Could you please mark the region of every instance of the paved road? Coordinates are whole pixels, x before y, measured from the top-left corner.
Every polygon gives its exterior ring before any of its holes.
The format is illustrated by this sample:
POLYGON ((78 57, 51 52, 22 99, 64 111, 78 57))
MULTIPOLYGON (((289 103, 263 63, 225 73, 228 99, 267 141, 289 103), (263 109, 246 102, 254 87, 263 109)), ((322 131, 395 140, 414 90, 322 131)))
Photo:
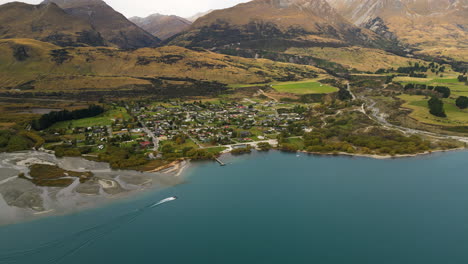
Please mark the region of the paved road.
POLYGON ((108 125, 110 126, 107 126, 107 129, 109 138, 112 138, 113 136, 113 132, 112 125, 108 125))
POLYGON ((159 149, 159 140, 154 134, 138 116, 138 119, 141 124, 142 124, 143 128, 142 128, 145 133, 151 138, 154 146, 153 150, 156 151, 160 150, 159 149))
POLYGON ((228 148, 224 151, 222 152, 229 152, 233 150, 234 146, 243 145, 249 145, 253 147, 258 147, 256 146, 260 143, 268 143, 273 146, 277 146, 278 145, 278 141, 275 139, 270 139, 272 140, 267 140, 251 142, 248 142, 236 144, 227 145, 217 146, 220 147, 224 147, 228 148))
MULTIPOLYGON (((361 107, 360 111, 367 115, 371 119, 377 122, 384 127, 398 130, 405 134, 416 135, 424 135, 440 139, 451 139, 460 141, 468 144, 468 137, 453 136, 449 135, 439 134, 421 130, 413 129, 392 124, 386 120, 386 117, 384 113, 381 113, 380 109, 376 107, 376 103, 373 99, 362 96, 359 96, 359 99, 363 99, 365 103, 361 107), (366 109, 366 108, 370 110, 370 115, 366 109)), ((351 94, 353 96, 353 100, 358 99, 352 92, 348 81, 347 86, 348 90, 351 94)))
POLYGON ((370 111, 370 116, 366 110, 366 115, 373 120, 374 120, 381 124, 382 126, 398 130, 406 134, 417 135, 419 134, 429 136, 434 138, 443 139, 451 139, 460 141, 468 144, 468 137, 454 136, 434 133, 426 131, 419 130, 395 125, 387 121, 385 115, 381 113, 380 109, 376 107, 376 103, 373 99, 361 97, 366 101, 367 110, 368 108, 370 111))

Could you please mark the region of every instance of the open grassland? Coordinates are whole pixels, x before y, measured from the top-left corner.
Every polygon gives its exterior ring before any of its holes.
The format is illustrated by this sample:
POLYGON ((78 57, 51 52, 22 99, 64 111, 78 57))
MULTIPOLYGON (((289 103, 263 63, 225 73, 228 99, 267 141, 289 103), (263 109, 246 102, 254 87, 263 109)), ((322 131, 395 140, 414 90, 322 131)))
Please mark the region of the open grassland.
POLYGON ((370 72, 374 72, 381 68, 385 69, 396 68, 403 66, 408 66, 410 62, 414 63, 417 62, 422 63, 422 61, 414 59, 402 57, 380 50, 367 48, 357 47, 329 48, 331 47, 313 47, 311 48, 291 48, 286 51, 287 53, 305 56, 310 56, 329 61, 340 64, 341 65, 348 69, 356 69, 360 71, 370 72))
POLYGON ((87 118, 67 121, 60 122, 53 125, 50 129, 55 129, 72 128, 81 127, 104 126, 111 125, 113 121, 119 119, 126 120, 130 118, 125 108, 119 107, 120 108, 113 109, 106 112, 101 115, 94 117, 87 118))
POLYGON ((403 77, 397 77, 393 80, 396 82, 399 82, 405 85, 409 83, 418 84, 424 84, 430 86, 446 86, 450 89, 452 93, 452 97, 464 96, 468 96, 468 86, 463 83, 458 81, 457 76, 452 74, 446 77, 431 77, 425 78, 403 77))
POLYGON ((330 77, 325 74, 320 74, 318 78, 303 80, 299 81, 281 82, 275 82, 256 84, 232 84, 228 86, 234 89, 254 87, 269 86, 273 88, 280 93, 287 93, 299 95, 308 94, 326 94, 336 92, 339 90, 338 88, 325 84, 320 83, 320 80, 330 77))
POLYGON ((23 90, 30 92, 47 91, 76 91, 92 89, 131 89, 133 85, 150 84, 142 78, 169 78, 217 81, 228 84, 243 84, 272 82, 278 79, 282 79, 294 74, 299 79, 310 78, 316 73, 323 73, 323 70, 310 66, 281 63, 263 59, 249 59, 224 55, 202 50, 196 51, 179 47, 169 46, 157 48, 146 48, 130 51, 125 51, 113 48, 99 47, 78 47, 62 48, 51 44, 33 40, 21 39, 5 39, 0 41, 0 91, 23 90), (26 49, 26 55, 18 57, 18 47, 26 49), (24 85, 31 81, 35 82, 30 85, 24 85))
POLYGON ((309 81, 292 82, 288 82, 276 84, 275 83, 272 87, 276 90, 281 93, 306 94, 326 94, 336 92, 339 90, 334 87, 321 83, 316 80, 307 80, 309 81))
POLYGON ((160 142, 160 150, 164 148, 165 145, 172 145, 173 147, 173 151, 176 152, 184 152, 182 151, 186 148, 190 148, 197 149, 198 147, 198 145, 190 139, 186 139, 184 143, 178 144, 176 142, 169 140, 160 142))
POLYGON ((403 107, 413 110, 409 116, 423 123, 434 125, 447 126, 468 126, 468 109, 460 110, 455 104, 455 99, 443 99, 444 103, 444 108, 447 115, 447 118, 436 117, 429 113, 428 101, 429 99, 424 96, 412 95, 402 95, 398 97, 402 99, 406 102, 403 107))

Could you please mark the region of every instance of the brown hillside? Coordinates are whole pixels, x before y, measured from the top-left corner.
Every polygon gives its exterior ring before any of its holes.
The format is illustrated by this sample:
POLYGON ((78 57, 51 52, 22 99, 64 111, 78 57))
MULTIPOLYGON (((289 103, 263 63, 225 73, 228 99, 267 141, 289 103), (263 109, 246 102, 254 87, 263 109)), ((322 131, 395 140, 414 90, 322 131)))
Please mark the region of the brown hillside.
POLYGON ((98 32, 85 20, 69 15, 55 4, 49 4, 33 5, 17 2, 0 5, 0 38, 33 38, 39 40, 53 43, 62 46, 81 46, 85 45, 100 46, 104 46, 104 41, 98 32))
POLYGON ((352 43, 366 45, 387 46, 391 45, 370 31, 357 27, 350 23, 339 14, 324 0, 254 0, 228 9, 214 11, 196 20, 188 33, 178 37, 172 42, 180 45, 195 46, 202 46, 207 48, 218 47, 226 45, 237 45, 263 49, 282 49, 294 46, 307 46, 322 45, 343 46, 352 43))
POLYGON ((400 40, 411 45, 426 54, 434 56, 441 56, 450 57, 460 61, 468 61, 468 0, 359 0, 329 0, 330 4, 336 8, 341 14, 357 25, 363 25, 374 30, 380 30, 382 26, 376 24, 374 20, 377 18, 381 19, 389 31, 393 32, 400 40))
POLYGON ((198 80, 216 81, 228 84, 256 83, 289 78, 298 79, 310 77, 315 73, 323 71, 313 67, 274 62, 262 59, 256 60, 223 55, 204 51, 194 51, 179 47, 170 46, 158 48, 145 48, 132 51, 125 51, 113 48, 82 47, 78 48, 61 48, 51 44, 29 39, 13 39, 9 40, 0 40, 0 90, 21 92, 62 91, 104 90, 109 89, 117 90, 121 88, 127 89, 132 85, 149 84, 148 78, 188 78, 198 80))
POLYGON ((160 42, 157 38, 137 26, 104 2, 101 0, 45 0, 44 3, 55 3, 69 14, 89 22, 101 35, 107 42, 121 48, 127 49, 156 46, 160 42))

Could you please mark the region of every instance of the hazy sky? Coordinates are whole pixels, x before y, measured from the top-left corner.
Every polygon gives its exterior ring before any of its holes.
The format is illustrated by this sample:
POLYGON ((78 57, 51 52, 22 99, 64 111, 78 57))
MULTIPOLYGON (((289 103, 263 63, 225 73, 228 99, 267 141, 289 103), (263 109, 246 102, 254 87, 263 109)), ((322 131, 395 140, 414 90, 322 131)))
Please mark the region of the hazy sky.
MULTIPOLYGON (((200 12, 203 12, 212 9, 218 9, 230 7, 243 2, 247 2, 250 0, 105 0, 105 2, 121 13, 128 17, 135 16, 146 16, 153 13, 170 14, 178 15, 184 17, 188 17, 200 12)), ((22 2, 37 4, 43 1, 41 0, 23 0, 22 2)), ((13 2, 10 0, 0 0, 0 5, 9 2, 13 2)))

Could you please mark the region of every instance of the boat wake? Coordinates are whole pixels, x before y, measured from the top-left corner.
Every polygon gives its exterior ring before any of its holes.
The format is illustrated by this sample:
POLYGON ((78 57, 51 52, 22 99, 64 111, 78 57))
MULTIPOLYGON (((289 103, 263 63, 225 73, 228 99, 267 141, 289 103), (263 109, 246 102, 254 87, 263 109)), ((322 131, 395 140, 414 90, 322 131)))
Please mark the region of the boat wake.
POLYGON ((173 201, 174 201, 178 198, 175 196, 171 197, 170 197, 162 200, 150 206, 150 208, 153 208, 163 204, 166 203, 173 201))
POLYGON ((178 198, 174 196, 162 200, 113 219, 105 223, 88 228, 59 239, 43 244, 31 249, 6 252, 0 252, 0 263, 40 263, 58 263, 68 257, 76 253, 80 250, 88 246, 99 239, 114 232, 122 227, 132 223, 140 216, 149 210, 169 202, 175 201, 178 198))

